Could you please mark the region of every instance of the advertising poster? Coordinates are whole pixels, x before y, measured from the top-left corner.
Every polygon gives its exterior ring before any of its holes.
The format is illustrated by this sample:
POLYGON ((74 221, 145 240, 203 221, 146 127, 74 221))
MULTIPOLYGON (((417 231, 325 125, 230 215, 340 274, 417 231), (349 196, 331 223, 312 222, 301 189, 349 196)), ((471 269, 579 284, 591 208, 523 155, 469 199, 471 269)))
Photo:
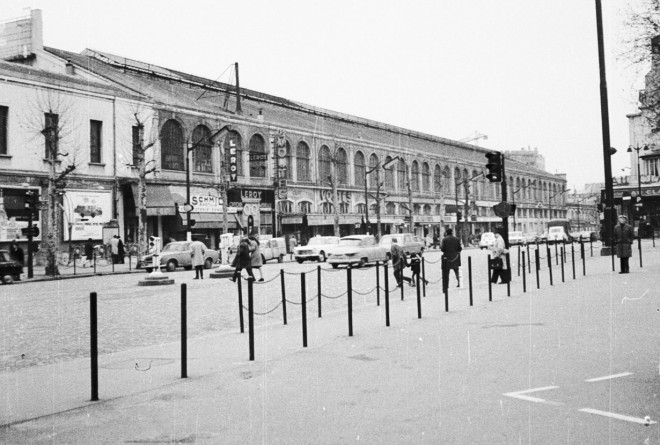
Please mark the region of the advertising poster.
MULTIPOLYGON (((25 206, 26 200, 26 188, 14 188, 0 187, 0 242, 8 242, 14 240, 24 241, 28 239, 28 211, 25 206)), ((41 238, 41 223, 39 220, 40 212, 35 212, 33 216, 33 222, 32 227, 33 239, 38 242, 41 238)), ((31 189, 32 192, 38 193, 35 189, 31 189)))
POLYGON ((103 224, 111 220, 112 216, 112 194, 108 191, 67 191, 63 200, 63 205, 64 241, 69 241, 69 226, 72 241, 81 241, 89 239, 98 240, 102 239, 103 235, 103 224))

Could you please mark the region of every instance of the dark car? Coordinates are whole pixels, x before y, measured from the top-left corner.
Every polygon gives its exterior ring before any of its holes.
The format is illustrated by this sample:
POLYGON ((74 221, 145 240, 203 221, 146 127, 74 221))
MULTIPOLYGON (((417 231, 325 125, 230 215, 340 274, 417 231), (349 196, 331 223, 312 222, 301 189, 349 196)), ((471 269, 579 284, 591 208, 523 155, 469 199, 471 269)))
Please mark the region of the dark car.
POLYGON ((20 276, 23 271, 23 266, 18 262, 12 259, 11 258, 9 252, 5 250, 0 250, 0 280, 5 284, 10 284, 16 281, 20 281, 20 276))

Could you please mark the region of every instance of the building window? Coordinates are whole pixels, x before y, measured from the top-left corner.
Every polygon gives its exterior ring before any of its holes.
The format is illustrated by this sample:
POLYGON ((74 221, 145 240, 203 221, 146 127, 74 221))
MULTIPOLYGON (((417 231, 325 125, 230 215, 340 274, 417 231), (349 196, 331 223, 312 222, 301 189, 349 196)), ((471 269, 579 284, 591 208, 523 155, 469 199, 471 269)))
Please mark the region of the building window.
POLYGON ((311 181, 310 168, 310 150, 308 146, 305 142, 299 142, 296 149, 296 163, 297 181, 311 181))
POLYGON ((194 171, 196 172, 213 173, 212 160, 212 149, 211 132, 206 126, 200 125, 193 130, 192 139, 194 149, 192 151, 194 171))
POLYGON ((286 172, 285 177, 289 180, 293 180, 293 159, 294 159, 289 141, 287 140, 285 144, 286 152, 285 160, 286 172))
POLYGON ((307 201, 303 201, 298 204, 299 210, 299 212, 307 214, 312 212, 312 203, 307 201))
POLYGON ((357 151, 355 155, 354 160, 354 174, 355 186, 361 186, 365 185, 366 174, 366 170, 365 159, 364 155, 361 151, 357 151))
POLYGON ((425 206, 424 204, 423 213, 424 215, 429 216, 431 215, 431 206, 427 204, 425 206))
POLYGON ((395 215, 395 207, 394 203, 390 203, 392 202, 386 204, 386 214, 389 215, 395 215))
POLYGON ((329 181, 331 177, 331 157, 329 148, 323 144, 319 151, 319 182, 322 184, 329 181))
POLYGON ((332 203, 328 202, 322 202, 321 205, 321 213, 326 214, 330 214, 334 213, 332 203))
POLYGON ((90 120, 90 163, 101 163, 102 125, 101 121, 94 120, 90 120))
POLYGON ((419 204, 414 204, 413 207, 413 214, 416 215, 420 215, 420 208, 421 208, 419 204))
POLYGON ((443 171, 443 189, 445 193, 450 193, 451 189, 451 174, 450 167, 446 166, 443 171))
MULTIPOLYGON (((658 176, 660 175, 659 162, 659 158, 649 159, 644 160, 644 164, 646 175, 658 176)), ((2 118, 0 113, 0 126, 2 118)), ((2 143, 0 135, 0 144, 2 143)), ((0 132, 2 131, 0 128, 0 132)))
POLYGON ((367 179, 369 183, 369 186, 373 188, 377 186, 376 182, 377 175, 381 174, 376 172, 372 170, 374 170, 378 164, 378 159, 377 155, 373 154, 372 154, 369 159, 369 169, 373 171, 368 177, 372 178, 371 179, 367 179))
POLYGON ((4 155, 8 154, 8 107, 4 106, 0 106, 0 155, 4 155))
POLYGON ((57 145, 58 147, 59 131, 59 115, 54 113, 45 113, 45 127, 42 132, 45 137, 45 158, 56 160, 58 152, 57 145))
POLYGON ((230 173, 231 161, 231 149, 233 146, 236 150, 236 158, 235 162, 236 168, 236 172, 237 176, 243 176, 243 171, 242 152, 243 154, 242 145, 242 139, 239 133, 232 131, 225 137, 224 147, 224 151, 225 173, 228 174, 230 173))
POLYGON ((337 149, 336 157, 337 179, 339 185, 348 185, 348 160, 346 151, 342 148, 337 149))
POLYGON ((347 214, 345 213, 349 213, 349 204, 347 203, 343 203, 343 202, 339 204, 340 208, 340 213, 347 214))
POLYGON ((356 206, 356 213, 364 215, 365 213, 365 208, 366 208, 364 203, 358 203, 356 206))
POLYGON ((406 165, 404 161, 400 159, 397 164, 397 190, 402 191, 406 190, 406 165))
MULTIPOLYGON (((393 189, 394 187, 394 170, 392 166, 389 166, 385 171, 385 187, 393 189)), ((384 164, 387 164, 391 162, 392 158, 389 156, 387 156, 384 164)))
POLYGON ((279 201, 278 205, 280 214, 281 213, 292 213, 293 205, 294 204, 290 201, 286 200, 287 201, 279 201))
POLYGON ((417 161, 413 161, 411 169, 411 190, 414 191, 418 192, 419 190, 419 178, 420 174, 419 169, 419 165, 417 161))
POLYGON ((183 154, 184 148, 184 142, 183 133, 180 124, 176 121, 171 119, 166 121, 161 130, 161 161, 163 169, 172 170, 185 170, 184 158, 183 154))
POLYGON ((425 192, 429 192, 430 190, 430 168, 428 164, 424 163, 422 166, 422 191, 425 192))
POLYGON ((250 177, 255 177, 262 178, 266 177, 267 163, 267 156, 265 148, 265 142, 262 136, 258 134, 254 134, 250 140, 248 149, 249 153, 249 169, 250 177))

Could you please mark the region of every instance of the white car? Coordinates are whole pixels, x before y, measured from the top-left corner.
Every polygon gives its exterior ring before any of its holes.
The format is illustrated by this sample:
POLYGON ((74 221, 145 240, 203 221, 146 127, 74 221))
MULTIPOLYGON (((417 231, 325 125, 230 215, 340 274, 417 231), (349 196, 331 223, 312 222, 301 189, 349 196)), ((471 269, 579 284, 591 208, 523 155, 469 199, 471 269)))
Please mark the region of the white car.
POLYGON ((317 235, 309 240, 308 244, 305 246, 301 246, 294 248, 294 257, 298 263, 302 263, 307 260, 314 260, 320 262, 325 262, 328 256, 338 244, 341 238, 334 236, 321 236, 317 235))
POLYGON ((511 231, 513 232, 509 232, 509 244, 512 245, 525 245, 527 242, 527 240, 523 233, 524 232, 516 231, 511 231))
POLYGON ((489 248, 495 244, 495 237, 494 233, 490 232, 486 232, 481 235, 481 240, 480 238, 479 245, 480 249, 485 249, 489 248))
POLYGON ((559 226, 550 227, 548 231, 547 240, 548 243, 560 242, 564 242, 564 241, 568 242, 570 239, 569 235, 565 232, 563 227, 559 226))
POLYGON ((389 252, 388 249, 376 243, 375 238, 371 235, 353 235, 341 238, 337 246, 328 257, 327 262, 331 264, 333 268, 337 268, 340 264, 353 265, 361 267, 368 263, 372 263, 378 261, 387 261, 389 252))

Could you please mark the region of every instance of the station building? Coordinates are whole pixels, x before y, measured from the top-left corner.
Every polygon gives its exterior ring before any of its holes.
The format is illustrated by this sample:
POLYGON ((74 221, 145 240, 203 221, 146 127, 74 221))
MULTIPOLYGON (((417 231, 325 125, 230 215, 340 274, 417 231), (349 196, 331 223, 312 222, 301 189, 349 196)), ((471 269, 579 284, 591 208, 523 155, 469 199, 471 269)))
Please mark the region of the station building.
MULTIPOLYGON (((183 240, 188 229, 215 248, 222 232, 238 233, 252 225, 259 233, 303 238, 334 233, 336 220, 341 235, 376 231, 379 220, 382 233, 412 232, 420 236, 442 235, 446 228, 458 228, 466 236, 491 231, 502 222, 492 209, 501 199, 501 184, 485 181, 486 148, 325 109, 92 49, 76 53, 44 46, 41 31, 41 12, 34 9, 28 17, 4 24, 4 33, 21 34, 14 39, 4 37, 0 65, 0 187, 4 209, 0 213, 0 246, 14 238, 24 240, 25 214, 23 200, 28 188, 43 197, 48 191, 45 185, 51 166, 44 157, 45 129, 55 118, 61 125, 60 149, 70 154, 57 168, 73 162, 76 167, 66 178, 60 192, 59 238, 62 243, 88 240, 103 241, 107 234, 117 232, 127 241, 136 240, 139 205, 137 179, 141 172, 136 147, 146 148, 146 169, 155 168, 146 178, 148 234, 183 240), (192 204, 191 225, 183 205, 192 204)), ((566 218, 566 179, 564 174, 552 174, 513 157, 505 159, 509 202, 516 202, 516 229, 528 233, 542 233, 548 219, 566 218)))

